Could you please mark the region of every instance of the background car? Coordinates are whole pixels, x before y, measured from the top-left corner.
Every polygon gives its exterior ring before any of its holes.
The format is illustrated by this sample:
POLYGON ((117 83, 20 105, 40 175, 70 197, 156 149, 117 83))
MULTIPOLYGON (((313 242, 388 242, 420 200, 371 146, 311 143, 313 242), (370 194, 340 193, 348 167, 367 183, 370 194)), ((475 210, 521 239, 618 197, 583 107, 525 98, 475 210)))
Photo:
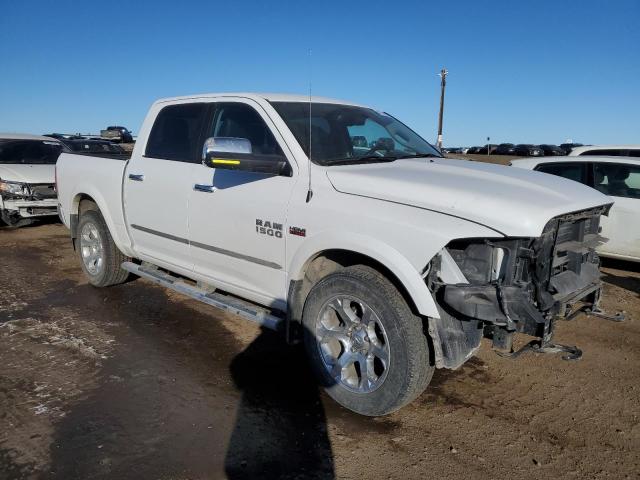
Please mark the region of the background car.
POLYGON ((543 150, 539 147, 534 145, 528 144, 517 144, 514 149, 516 155, 521 156, 544 156, 543 150))
POLYGON ((480 148, 479 146, 473 146, 468 149, 466 153, 469 154, 476 154, 480 148))
POLYGON ((57 159, 64 147, 58 140, 49 137, 23 134, 0 134, 0 219, 9 226, 18 227, 30 224, 36 217, 51 216, 57 215, 57 196, 55 186, 55 176, 54 172, 57 159))
POLYGON ((83 153, 100 154, 98 153, 122 154, 126 153, 124 149, 118 145, 104 140, 89 139, 82 137, 73 137, 69 138, 64 138, 60 140, 61 142, 69 151, 77 153, 83 153))
POLYGON ((544 156, 562 156, 566 155, 566 152, 560 147, 556 145, 546 144, 542 144, 538 147, 542 149, 544 156))
POLYGON ((476 153, 478 154, 482 154, 489 155, 493 153, 497 147, 497 145, 493 144, 486 144, 482 147, 480 147, 476 153))
POLYGON ((529 159, 515 160, 510 163, 514 167, 530 169, 563 177, 588 185, 611 197, 615 202, 608 216, 601 216, 602 236, 609 240, 596 249, 601 256, 640 262, 640 159, 628 157, 567 156, 561 159, 529 159))
POLYGON ((494 150, 493 154, 498 155, 515 155, 515 145, 511 143, 503 143, 498 145, 496 149, 494 150))
POLYGON ((560 148, 564 150, 565 151, 567 155, 569 155, 573 149, 579 147, 583 146, 583 144, 579 143, 564 143, 560 145, 560 148))
POLYGON ((116 142, 121 143, 133 143, 133 137, 131 131, 125 127, 119 126, 108 126, 105 130, 101 130, 101 137, 107 140, 116 142))
POLYGON ((636 157, 640 157, 640 145, 598 145, 582 146, 574 148, 569 155, 574 156, 596 155, 599 156, 615 156, 636 157))

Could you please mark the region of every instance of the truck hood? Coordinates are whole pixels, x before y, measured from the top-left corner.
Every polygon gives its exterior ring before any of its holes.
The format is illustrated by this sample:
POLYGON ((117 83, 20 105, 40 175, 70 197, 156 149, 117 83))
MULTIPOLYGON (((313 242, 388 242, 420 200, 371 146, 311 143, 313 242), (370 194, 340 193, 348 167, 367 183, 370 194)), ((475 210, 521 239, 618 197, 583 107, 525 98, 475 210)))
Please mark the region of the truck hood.
POLYGON ((328 167, 327 175, 334 188, 339 192, 393 202, 443 213, 484 225, 506 236, 538 237, 551 217, 612 203, 612 199, 591 188, 576 182, 547 174, 499 165, 464 160, 419 158, 385 163, 328 167))
POLYGON ((55 179, 55 165, 51 164, 0 164, 0 179, 11 181, 29 183, 54 183, 55 179))

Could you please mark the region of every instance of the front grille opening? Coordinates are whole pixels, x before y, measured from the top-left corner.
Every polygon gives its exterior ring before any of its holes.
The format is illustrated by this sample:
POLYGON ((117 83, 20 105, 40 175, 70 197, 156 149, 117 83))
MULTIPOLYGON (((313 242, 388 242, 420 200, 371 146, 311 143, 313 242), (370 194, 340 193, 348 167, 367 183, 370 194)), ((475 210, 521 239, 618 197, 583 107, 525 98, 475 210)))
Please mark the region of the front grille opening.
MULTIPOLYGON (((603 207, 592 209, 556 218, 548 226, 547 233, 555 237, 551 244, 547 243, 551 259, 548 284, 540 286, 553 295, 555 299, 560 301, 567 298, 599 281, 599 260, 594 248, 603 240, 599 235, 600 216, 603 212, 603 207)), ((550 241, 552 237, 548 236, 546 241, 550 241)))

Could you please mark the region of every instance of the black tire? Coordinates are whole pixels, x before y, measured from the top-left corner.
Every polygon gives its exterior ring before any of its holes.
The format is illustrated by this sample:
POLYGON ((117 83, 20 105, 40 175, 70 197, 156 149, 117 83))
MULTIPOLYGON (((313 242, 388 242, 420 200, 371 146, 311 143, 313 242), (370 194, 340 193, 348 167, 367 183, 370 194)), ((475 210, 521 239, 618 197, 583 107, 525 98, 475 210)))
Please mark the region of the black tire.
POLYGON ((76 248, 81 266, 91 285, 98 287, 105 287, 120 284, 126 282, 129 277, 129 272, 120 268, 122 263, 131 259, 124 255, 117 247, 100 212, 93 210, 88 210, 81 214, 78 226, 78 236, 76 240, 76 248), (83 258, 83 238, 82 233, 88 225, 92 225, 98 231, 103 255, 101 266, 96 272, 90 272, 83 258))
POLYGON ((329 395, 342 406, 357 413, 369 416, 376 416, 388 414, 399 409, 412 401, 422 393, 432 378, 434 367, 430 362, 430 347, 419 316, 414 315, 401 294, 386 277, 374 269, 363 265, 358 265, 343 269, 320 280, 310 291, 303 310, 304 342, 313 369, 329 395), (323 307, 334 298, 341 295, 352 296, 362 300, 376 314, 386 333, 390 359, 386 376, 382 382, 375 390, 366 393, 354 392, 333 377, 325 365, 316 336, 316 322, 320 317, 323 307))

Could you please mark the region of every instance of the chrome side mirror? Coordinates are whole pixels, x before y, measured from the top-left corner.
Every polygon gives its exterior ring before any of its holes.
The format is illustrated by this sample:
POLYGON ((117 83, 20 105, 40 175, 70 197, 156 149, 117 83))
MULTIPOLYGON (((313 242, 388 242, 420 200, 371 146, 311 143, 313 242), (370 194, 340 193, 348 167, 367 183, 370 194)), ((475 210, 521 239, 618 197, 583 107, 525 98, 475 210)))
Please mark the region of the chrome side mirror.
POLYGON ((292 171, 285 157, 281 155, 253 154, 251 142, 248 139, 231 137, 208 137, 204 143, 202 155, 202 164, 210 168, 233 170, 239 170, 257 173, 262 173, 271 175, 288 176, 292 176, 292 171))
POLYGON ((246 155, 252 155, 252 148, 251 143, 248 139, 233 137, 210 137, 206 139, 203 147, 202 158, 203 163, 216 156, 225 157, 235 154, 246 155))

